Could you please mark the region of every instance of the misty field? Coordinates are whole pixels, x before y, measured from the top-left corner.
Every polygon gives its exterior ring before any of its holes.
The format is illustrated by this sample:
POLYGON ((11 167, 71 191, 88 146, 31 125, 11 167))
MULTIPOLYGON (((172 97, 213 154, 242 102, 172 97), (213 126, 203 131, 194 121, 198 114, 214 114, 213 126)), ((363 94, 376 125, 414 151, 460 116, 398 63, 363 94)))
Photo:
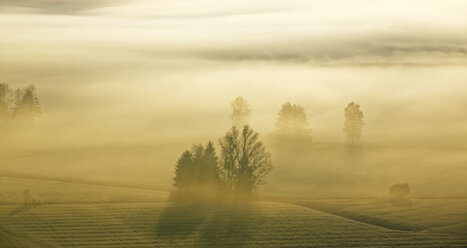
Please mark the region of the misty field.
MULTIPOLYGON (((275 166, 262 189, 264 195, 283 195, 303 197, 380 197, 386 197, 390 185, 399 182, 408 182, 412 188, 412 197, 464 197, 467 193, 467 182, 465 178, 467 171, 467 153, 465 147, 435 146, 360 145, 352 148, 342 144, 328 143, 324 144, 316 143, 309 148, 296 152, 282 151, 278 149, 272 150, 275 166)), ((68 181, 72 179, 79 182, 124 186, 170 191, 173 177, 175 158, 183 151, 180 147, 189 147, 191 141, 164 143, 82 147, 63 147, 59 149, 46 146, 40 149, 26 146, 22 149, 13 149, 6 147, 0 150, 0 175, 32 176, 34 178, 59 179, 64 178, 68 181)))
POLYGON ((256 247, 260 248, 379 247, 467 247, 467 31, 467 0, 255 0, 0 0, 0 248, 55 248, 256 247))
POLYGON ((465 222, 467 200, 459 199, 416 199, 410 207, 391 206, 386 200, 351 199, 278 202, 266 201, 234 202, 171 202, 162 200, 163 192, 130 188, 60 182, 56 181, 0 177, 2 184, 0 195, 0 240, 2 247, 135 247, 334 247, 465 247, 467 236, 442 231, 449 227, 461 229, 455 225, 465 222), (345 210, 359 216, 374 216, 425 227, 422 231, 400 231, 361 219, 351 217, 334 210, 346 206, 345 210), (18 197, 24 186, 34 186, 31 191, 43 199, 42 204, 25 206, 21 204, 18 197), (449 208, 448 214, 434 214, 442 205, 449 208), (132 202, 124 201, 121 195, 132 196, 132 202), (59 196, 57 192, 61 192, 69 197, 59 196), (99 198, 104 194, 108 198, 99 198))

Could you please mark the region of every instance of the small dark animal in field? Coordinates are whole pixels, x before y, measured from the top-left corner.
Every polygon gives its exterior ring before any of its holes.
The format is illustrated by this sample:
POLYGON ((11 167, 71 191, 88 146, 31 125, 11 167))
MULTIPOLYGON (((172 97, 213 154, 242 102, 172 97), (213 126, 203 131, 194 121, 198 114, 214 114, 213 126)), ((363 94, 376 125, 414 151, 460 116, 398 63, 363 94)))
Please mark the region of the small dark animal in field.
POLYGON ((406 183, 403 183, 399 184, 395 184, 390 187, 389 192, 391 195, 399 199, 401 199, 407 197, 410 193, 410 188, 408 184, 406 183))

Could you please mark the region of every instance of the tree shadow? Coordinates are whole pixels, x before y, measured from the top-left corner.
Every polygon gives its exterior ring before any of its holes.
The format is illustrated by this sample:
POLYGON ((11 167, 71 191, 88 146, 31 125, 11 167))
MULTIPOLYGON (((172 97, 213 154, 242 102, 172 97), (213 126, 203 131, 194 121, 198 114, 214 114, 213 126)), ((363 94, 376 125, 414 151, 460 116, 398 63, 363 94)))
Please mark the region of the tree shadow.
POLYGON ((261 223, 260 219, 262 215, 258 210, 248 202, 238 202, 234 203, 229 203, 217 208, 213 213, 211 217, 201 230, 197 247, 243 247, 253 238, 253 234, 260 228, 261 223))
POLYGON ((156 227, 156 233, 158 237, 163 238, 170 238, 175 236, 184 235, 189 235, 197 231, 200 227, 207 219, 211 211, 212 206, 202 202, 174 202, 164 210, 159 219, 158 223, 156 227))
POLYGON ((261 215, 256 208, 247 201, 237 202, 174 202, 164 210, 159 219, 156 229, 156 235, 163 242, 176 242, 189 239, 195 241, 191 245, 185 244, 185 245, 197 247, 244 247, 261 225, 261 215))

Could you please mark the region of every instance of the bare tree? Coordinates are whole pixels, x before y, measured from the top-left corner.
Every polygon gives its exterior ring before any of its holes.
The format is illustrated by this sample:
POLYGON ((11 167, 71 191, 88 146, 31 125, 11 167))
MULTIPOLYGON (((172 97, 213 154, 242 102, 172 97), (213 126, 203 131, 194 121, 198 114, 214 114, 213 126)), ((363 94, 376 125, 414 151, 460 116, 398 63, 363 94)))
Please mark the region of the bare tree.
POLYGON ((264 178, 272 169, 271 155, 266 150, 265 146, 259 139, 259 134, 246 125, 240 132, 234 127, 219 141, 222 148, 221 154, 220 163, 225 172, 226 184, 232 189, 240 193, 246 194, 250 194, 257 189, 258 186, 265 183, 264 178))
POLYGON ((243 126, 248 124, 249 118, 252 110, 250 105, 246 99, 240 96, 239 96, 231 103, 232 111, 232 113, 230 117, 232 121, 233 125, 239 128, 243 126))
POLYGON ((355 103, 356 102, 350 102, 345 109, 345 113, 344 132, 346 133, 352 144, 354 144, 355 140, 360 138, 361 136, 362 130, 365 123, 363 120, 363 113, 360 109, 360 105, 355 103))

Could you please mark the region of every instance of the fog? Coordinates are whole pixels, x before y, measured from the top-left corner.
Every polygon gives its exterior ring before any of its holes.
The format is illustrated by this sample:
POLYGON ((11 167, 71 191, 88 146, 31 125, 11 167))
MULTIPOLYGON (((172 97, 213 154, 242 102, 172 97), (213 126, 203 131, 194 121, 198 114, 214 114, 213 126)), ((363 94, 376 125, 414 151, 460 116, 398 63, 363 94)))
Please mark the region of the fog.
POLYGON ((0 1, 0 82, 6 82, 14 88, 35 84, 42 107, 42 114, 33 127, 26 129, 11 129, 1 135, 0 172, 11 175, 53 176, 171 189, 174 165, 181 152, 193 144, 215 142, 231 128, 230 103, 238 96, 243 96, 252 106, 250 125, 259 133, 272 153, 274 169, 264 189, 265 194, 331 197, 340 196, 383 196, 392 184, 406 182, 415 187, 414 194, 421 197, 465 196, 466 157, 467 123, 467 5, 461 1, 423 1, 304 1, 225 1, 76 1, 0 1), (304 106, 312 130, 313 147, 298 155, 273 148, 268 140, 281 105, 287 101, 304 106), (343 132, 344 108, 351 101, 360 103, 366 122, 357 152, 347 149, 348 139, 343 132))

